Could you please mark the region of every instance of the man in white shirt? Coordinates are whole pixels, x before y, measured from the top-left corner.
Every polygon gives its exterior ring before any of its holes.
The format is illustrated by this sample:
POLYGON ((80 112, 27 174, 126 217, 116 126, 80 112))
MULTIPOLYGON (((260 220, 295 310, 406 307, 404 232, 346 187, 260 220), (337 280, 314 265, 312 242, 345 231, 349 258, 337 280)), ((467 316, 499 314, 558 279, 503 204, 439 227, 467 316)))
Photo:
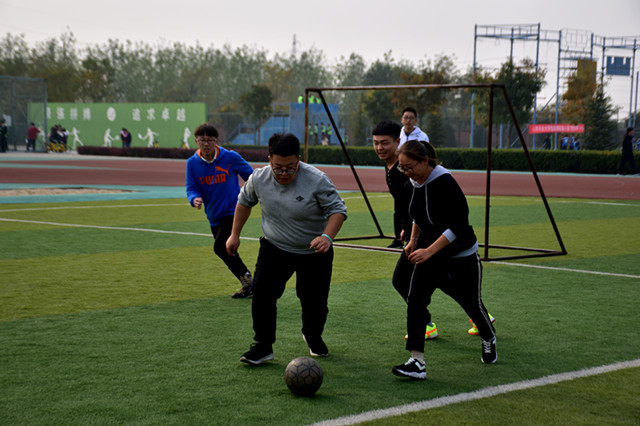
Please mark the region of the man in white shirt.
POLYGON ((400 133, 400 139, 399 146, 402 146, 405 142, 409 140, 413 140, 424 141, 429 142, 429 138, 426 133, 416 126, 415 125, 417 121, 417 113, 415 109, 411 107, 408 107, 403 110, 401 121, 403 127, 400 133))

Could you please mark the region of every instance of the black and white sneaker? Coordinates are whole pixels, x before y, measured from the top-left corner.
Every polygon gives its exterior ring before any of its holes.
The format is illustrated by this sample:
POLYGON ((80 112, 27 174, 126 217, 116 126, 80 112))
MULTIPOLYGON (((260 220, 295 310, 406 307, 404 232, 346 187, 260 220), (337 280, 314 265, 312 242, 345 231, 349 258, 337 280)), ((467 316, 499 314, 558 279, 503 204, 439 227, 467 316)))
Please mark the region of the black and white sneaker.
POLYGON ((321 337, 317 339, 309 339, 308 341, 306 337, 303 333, 303 338, 305 342, 309 347, 310 351, 310 355, 317 357, 328 357, 329 353, 328 348, 324 342, 321 337))
POLYGON ((403 377, 408 377, 413 379, 426 380, 426 373, 425 364, 414 358, 410 357, 406 363, 392 367, 392 374, 403 377))
POLYGON ((253 288, 252 277, 250 272, 246 272, 246 274, 238 278, 242 285, 241 289, 233 294, 231 297, 235 299, 240 298, 247 298, 253 296, 253 288))
POLYGON ((263 362, 273 360, 274 357, 271 345, 262 345, 258 343, 251 344, 250 350, 246 352, 241 356, 240 361, 243 362, 255 365, 257 365, 263 362))
POLYGON ((488 341, 482 340, 482 354, 481 361, 487 364, 491 364, 496 363, 497 359, 496 338, 495 337, 488 341))

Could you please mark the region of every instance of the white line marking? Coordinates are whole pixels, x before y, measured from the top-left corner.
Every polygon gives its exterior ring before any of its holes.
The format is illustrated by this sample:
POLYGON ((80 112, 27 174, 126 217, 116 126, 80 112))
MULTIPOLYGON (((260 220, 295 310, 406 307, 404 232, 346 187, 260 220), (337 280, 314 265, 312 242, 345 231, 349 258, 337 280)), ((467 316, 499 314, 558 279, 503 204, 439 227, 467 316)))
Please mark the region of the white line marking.
POLYGON ((598 275, 613 276, 623 277, 628 278, 633 278, 640 279, 640 276, 636 275, 625 274, 605 272, 594 271, 575 269, 537 265, 516 263, 497 261, 493 261, 490 263, 511 266, 515 266, 533 268, 541 269, 562 271, 569 272, 573 272, 598 275))
MULTIPOLYGON (((210 237, 210 234, 162 230, 147 228, 119 227, 92 225, 77 224, 50 222, 19 219, 0 218, 0 221, 26 223, 69 227, 88 228, 110 230, 119 230, 181 235, 210 237)), ((606 276, 615 276, 619 277, 640 279, 640 276, 636 275, 584 270, 538 265, 515 263, 496 261, 490 263, 511 266, 515 266, 559 271, 590 274, 606 276)), ((373 249, 366 246, 357 247, 357 246, 342 245, 341 243, 336 243, 334 247, 353 250, 372 251, 373 249)), ((399 251, 395 250, 390 250, 382 248, 374 250, 398 255, 399 251)), ((259 238, 249 237, 241 237, 241 239, 258 242, 259 238)))
MULTIPOLYGON (((75 224, 62 223, 39 221, 16 219, 0 218, 0 221, 39 224, 68 227, 89 228, 95 229, 114 230, 134 231, 167 234, 195 236, 211 237, 211 234, 196 233, 192 232, 170 231, 146 228, 120 227, 106 226, 75 224)), ((258 241, 258 238, 248 237, 243 237, 241 239, 258 241)))
MULTIPOLYGON (((611 206, 620 206, 639 207, 640 205, 640 204, 621 203, 619 202, 597 202, 594 201, 590 202, 581 202, 584 204, 604 205, 611 206)), ((561 201, 558 203, 578 203, 575 201, 561 201)))
POLYGON ((142 207, 154 207, 177 206, 189 206, 189 203, 182 203, 178 204, 153 204, 131 205, 112 205, 98 206, 94 205, 90 206, 66 206, 52 207, 30 208, 14 209, 0 210, 0 212, 12 212, 35 211, 60 210, 69 209, 92 209, 115 208, 142 207))
MULTIPOLYGON (((123 205, 100 205, 78 206, 43 207, 25 208, 0 210, 0 213, 11 212, 38 211, 58 210, 73 209, 93 209, 116 208, 143 207, 166 207, 183 206, 191 207, 189 203, 185 202, 186 203, 172 204, 141 204, 137 205, 133 204, 123 205)), ((368 199, 377 198, 386 198, 391 196, 390 195, 383 195, 369 196, 368 199)), ((343 200, 363 200, 363 197, 344 197, 343 200)))
POLYGON ((630 368, 640 367, 640 359, 636 359, 602 366, 545 376, 537 379, 528 380, 480 389, 476 391, 441 397, 384 409, 376 410, 315 423, 315 425, 330 426, 349 425, 401 415, 445 406, 457 403, 487 398, 516 391, 529 389, 597 375, 630 368))

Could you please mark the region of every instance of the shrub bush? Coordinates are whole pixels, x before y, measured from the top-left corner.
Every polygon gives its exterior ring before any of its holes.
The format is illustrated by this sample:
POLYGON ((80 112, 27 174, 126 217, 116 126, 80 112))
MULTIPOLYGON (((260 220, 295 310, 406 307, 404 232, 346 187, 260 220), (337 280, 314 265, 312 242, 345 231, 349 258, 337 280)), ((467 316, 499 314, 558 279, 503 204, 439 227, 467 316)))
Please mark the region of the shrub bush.
MULTIPOLYGON (((621 151, 571 151, 529 150, 535 169, 540 172, 611 174, 617 173, 621 158, 621 151)), ((195 149, 169 148, 147 148, 140 147, 122 148, 95 146, 83 146, 78 148, 78 153, 84 155, 95 155, 164 158, 186 159, 194 155, 195 149)), ((487 150, 482 148, 439 148, 437 151, 440 162, 449 169, 486 170, 487 150)), ((492 149, 492 170, 515 171, 530 171, 529 163, 522 149, 492 149)), ((308 162, 315 164, 335 164, 346 165, 348 162, 340 146, 308 146, 308 162)), ((381 161, 371 146, 349 146, 347 152, 353 164, 357 166, 383 166, 381 161)), ((236 151, 249 162, 268 162, 268 149, 264 146, 242 146, 235 145, 224 147, 236 151)), ((635 163, 640 165, 640 152, 634 152, 635 163)))
POLYGON ((165 158, 186 159, 193 155, 196 149, 170 148, 152 148, 140 147, 122 148, 95 146, 82 146, 78 148, 78 153, 82 155, 95 155, 114 156, 137 157, 165 158))

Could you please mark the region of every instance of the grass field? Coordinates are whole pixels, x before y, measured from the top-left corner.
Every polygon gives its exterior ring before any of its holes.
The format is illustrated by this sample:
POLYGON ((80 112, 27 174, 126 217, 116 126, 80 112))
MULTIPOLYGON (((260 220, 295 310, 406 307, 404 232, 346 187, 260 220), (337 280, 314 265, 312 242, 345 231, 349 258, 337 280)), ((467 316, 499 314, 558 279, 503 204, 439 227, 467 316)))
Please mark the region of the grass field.
MULTIPOLYGON (((468 318, 455 303, 438 290, 430 307, 441 336, 426 344, 427 381, 407 381, 391 375, 391 365, 404 362, 405 306, 389 282, 398 254, 337 248, 325 340, 332 356, 318 360, 326 373, 323 386, 314 398, 294 397, 284 384, 284 368, 292 358, 309 354, 300 332, 300 309, 291 283, 279 304, 278 333, 273 362, 255 367, 238 362, 252 340, 250 300, 233 300, 229 295, 240 286, 211 251, 212 238, 202 211, 190 208, 183 199, 143 200, 0 205, 0 424, 307 424, 520 382, 640 358, 640 201, 549 200, 569 255, 498 263, 485 263, 483 289, 485 303, 497 321, 499 363, 485 366, 480 361, 480 339, 467 334, 468 318)), ((414 412, 370 422, 376 424, 640 424, 640 368, 634 367, 414 412)), ((492 200, 491 243, 555 249, 559 248, 539 199, 506 197, 492 200)), ((346 193, 349 216, 340 237, 374 234, 372 223, 360 195, 346 193)), ((245 228, 240 253, 248 265, 254 265, 261 231, 258 208, 245 228)), ((372 194, 371 201, 385 231, 390 232, 392 202, 387 194, 372 194)), ((484 198, 469 197, 471 220, 481 241, 484 234, 484 198)))

